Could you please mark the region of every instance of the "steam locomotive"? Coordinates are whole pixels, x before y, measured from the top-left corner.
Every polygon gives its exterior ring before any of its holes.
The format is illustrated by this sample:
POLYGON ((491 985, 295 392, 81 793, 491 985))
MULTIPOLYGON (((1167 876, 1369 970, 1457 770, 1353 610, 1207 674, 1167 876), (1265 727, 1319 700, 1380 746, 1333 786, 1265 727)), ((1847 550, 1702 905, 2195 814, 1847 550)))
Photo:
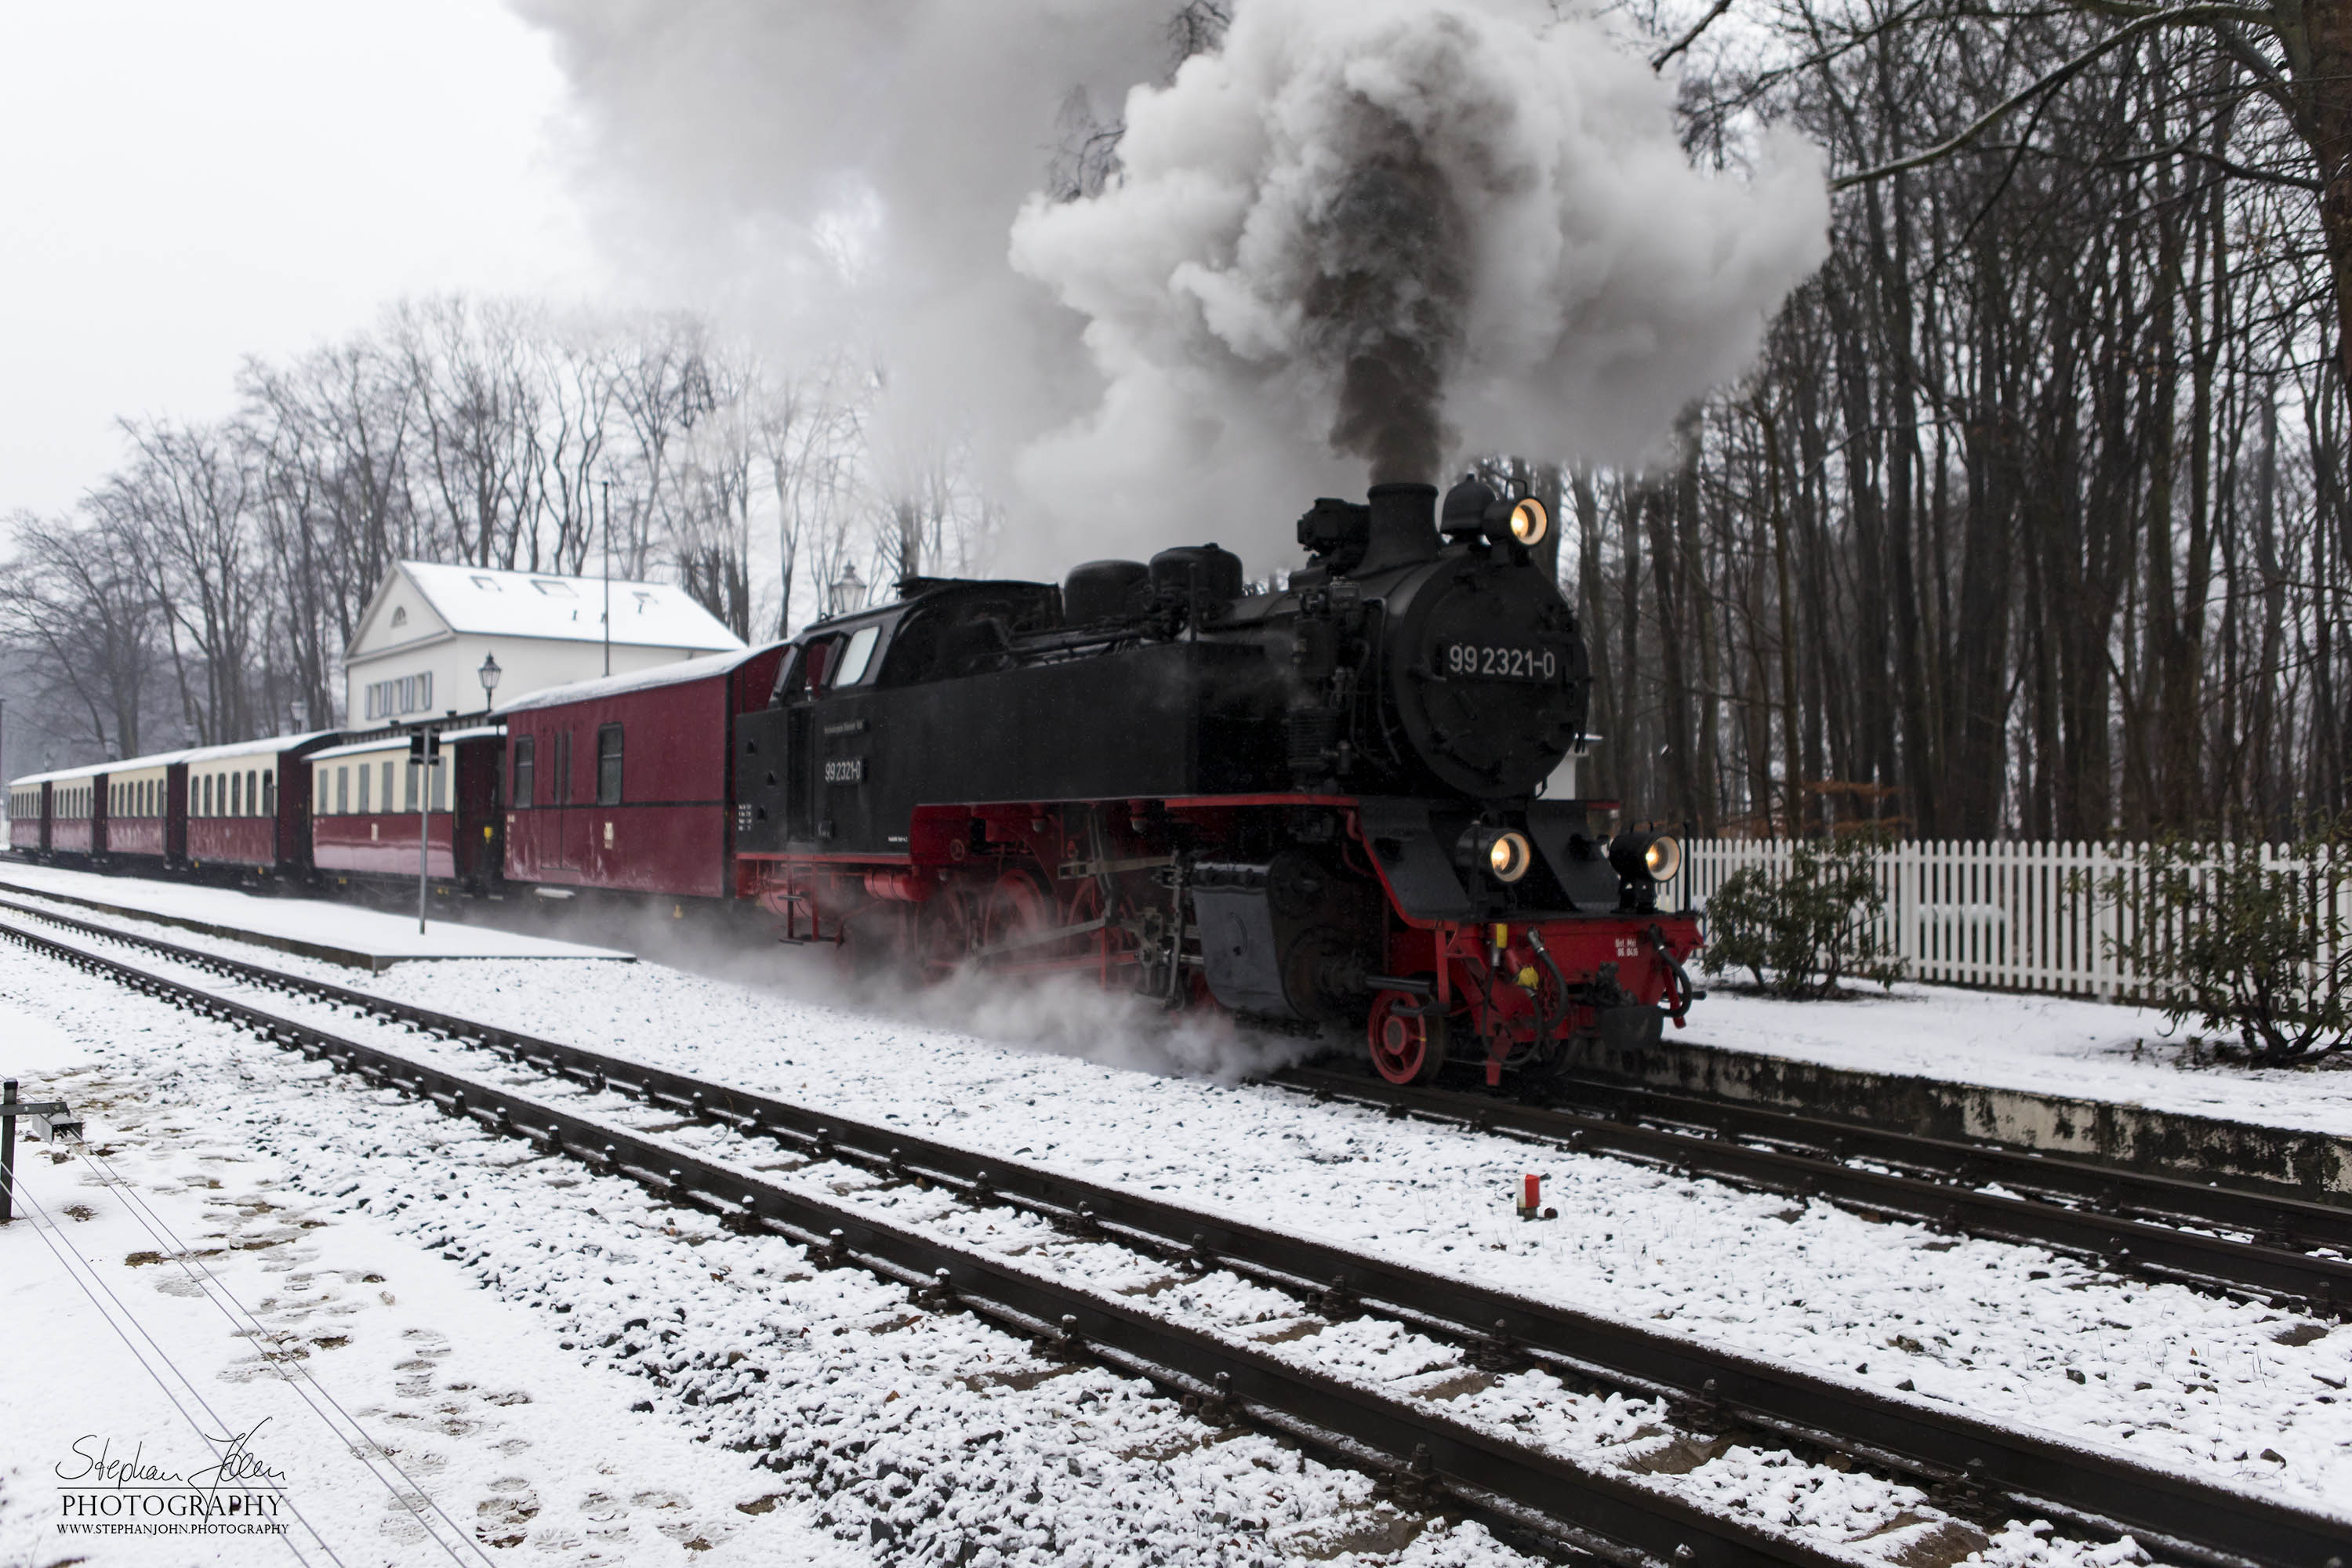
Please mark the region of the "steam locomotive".
POLYGON ((1079 565, 1063 582, 908 580, 898 603, 813 626, 782 661, 768 707, 734 718, 734 893, 770 910, 784 941, 835 944, 847 961, 943 974, 967 964, 1013 974, 1078 973, 1181 1007, 1212 1001, 1262 1026, 1360 1029, 1378 1072, 1400 1084, 1431 1079, 1450 1058, 1482 1065, 1486 1080, 1559 1060, 1580 1037, 1650 1040, 1695 999, 1684 965, 1700 942, 1695 919, 1656 907, 1681 858, 1671 837, 1608 829, 1614 803, 1548 796, 1587 723, 1591 672, 1577 618, 1532 554, 1552 525, 1542 503, 1465 479, 1444 498, 1428 484, 1376 484, 1366 504, 1322 499, 1297 523, 1309 563, 1278 591, 1245 593, 1240 559, 1213 543, 1079 565))
POLYGON ((791 642, 543 689, 436 727, 449 766, 404 765, 429 750, 408 730, 295 736, 98 764, 13 781, 16 853, 91 866, 362 894, 415 887, 420 866, 443 898, 508 893, 654 901, 669 913, 766 914, 783 941, 827 945, 848 964, 940 976, 968 966, 1014 975, 1075 973, 1178 1007, 1218 1005, 1265 1027, 1361 1031, 1374 1068, 1398 1083, 1431 1079, 1452 1057, 1493 1082, 1567 1058, 1580 1037, 1637 1045, 1687 1012, 1696 921, 1657 907, 1681 858, 1670 837, 1610 830, 1613 803, 1574 797, 1570 758, 1588 720, 1589 664, 1576 619, 1537 555, 1552 524, 1540 503, 1465 480, 1444 498, 1430 485, 1376 485, 1366 504, 1321 500, 1298 521, 1308 563, 1279 591, 1245 592, 1240 559, 1213 543, 1076 566, 1063 582, 906 580, 896 602, 819 623, 791 642))

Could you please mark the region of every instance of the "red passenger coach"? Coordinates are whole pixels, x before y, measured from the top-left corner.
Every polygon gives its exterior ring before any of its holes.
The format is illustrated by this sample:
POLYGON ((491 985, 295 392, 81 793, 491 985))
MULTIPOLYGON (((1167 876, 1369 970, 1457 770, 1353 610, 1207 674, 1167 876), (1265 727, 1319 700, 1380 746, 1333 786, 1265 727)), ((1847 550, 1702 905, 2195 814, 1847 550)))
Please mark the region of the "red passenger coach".
POLYGON ((50 854, 85 859, 102 855, 106 849, 105 788, 110 763, 60 770, 16 781, 12 788, 24 793, 38 792, 42 812, 42 849, 50 854))
POLYGON ((38 854, 47 848, 47 787, 43 775, 32 775, 8 784, 8 803, 10 849, 16 854, 38 854))
POLYGON ((185 858, 191 868, 289 877, 306 874, 310 868, 310 796, 305 760, 336 737, 323 731, 204 748, 184 752, 175 761, 184 776, 185 808, 185 858))
POLYGON ((168 753, 128 760, 111 766, 107 780, 107 846, 110 858, 119 860, 153 860, 173 865, 184 859, 184 753, 168 753))
POLYGON ((630 674, 573 684, 524 696, 501 709, 507 730, 506 874, 510 881, 668 896, 725 898, 734 833, 730 759, 736 715, 765 708, 786 645, 694 658, 630 674))

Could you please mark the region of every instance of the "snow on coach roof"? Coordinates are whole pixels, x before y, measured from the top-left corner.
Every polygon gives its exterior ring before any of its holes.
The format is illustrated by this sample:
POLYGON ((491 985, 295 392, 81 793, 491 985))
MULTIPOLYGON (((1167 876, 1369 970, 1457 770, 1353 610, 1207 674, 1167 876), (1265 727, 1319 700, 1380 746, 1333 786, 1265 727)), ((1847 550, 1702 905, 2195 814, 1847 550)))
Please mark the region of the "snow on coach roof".
POLYGON ((274 737, 196 749, 174 754, 170 761, 192 763, 215 762, 250 754, 271 754, 297 748, 310 742, 328 738, 337 731, 320 731, 289 736, 274 737))
POLYGON ((30 775, 8 781, 10 788, 151 769, 182 763, 220 761, 249 754, 272 754, 331 736, 335 731, 322 731, 193 749, 154 753, 30 775))
POLYGON ((594 679, 531 692, 499 707, 499 715, 612 697, 728 674, 753 658, 783 644, 772 643, 740 651, 702 656, 625 674, 594 679))
MULTIPOLYGON (((404 561, 398 564, 453 633, 593 641, 603 641, 604 583, 596 579, 404 561)), ((612 642, 624 645, 722 650, 741 650, 744 643, 681 588, 669 584, 615 580, 612 582, 612 642)))
POLYGON ((66 782, 92 777, 123 768, 126 763, 116 762, 97 763, 24 776, 9 781, 10 788, 66 782))

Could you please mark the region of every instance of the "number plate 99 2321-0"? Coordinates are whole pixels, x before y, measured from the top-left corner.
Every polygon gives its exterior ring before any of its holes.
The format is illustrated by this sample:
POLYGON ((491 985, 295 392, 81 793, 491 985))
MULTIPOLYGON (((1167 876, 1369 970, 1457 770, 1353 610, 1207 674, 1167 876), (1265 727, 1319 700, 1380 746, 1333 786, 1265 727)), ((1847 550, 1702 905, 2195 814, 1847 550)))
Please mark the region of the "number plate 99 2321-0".
POLYGON ((1556 682, 1560 677, 1559 655, 1553 649, 1447 641, 1439 646, 1437 661, 1440 673, 1450 679, 1487 679, 1542 683, 1556 682))

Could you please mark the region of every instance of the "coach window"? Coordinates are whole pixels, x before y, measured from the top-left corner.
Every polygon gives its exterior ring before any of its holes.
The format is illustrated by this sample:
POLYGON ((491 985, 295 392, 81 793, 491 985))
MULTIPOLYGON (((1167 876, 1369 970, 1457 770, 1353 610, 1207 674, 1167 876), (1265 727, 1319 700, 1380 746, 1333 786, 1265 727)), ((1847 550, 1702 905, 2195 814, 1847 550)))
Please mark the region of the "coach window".
POLYGON ((273 816, 277 814, 277 803, 274 776, 274 770, 265 770, 260 773, 261 792, 261 808, 264 816, 273 816))
POLYGON ((622 799, 623 768, 623 730, 621 724, 610 723, 600 727, 597 732, 597 804, 604 805, 619 805, 622 799))
POLYGON ((519 808, 530 808, 533 804, 535 762, 535 738, 524 736, 514 741, 512 771, 513 774, 512 805, 519 808))
POLYGON ((443 759, 442 765, 429 769, 431 809, 444 812, 447 810, 448 786, 455 753, 453 749, 448 756, 443 759))
POLYGON ((572 731, 564 729, 554 735, 551 799, 551 803, 560 805, 568 805, 572 790, 572 731))
POLYGON ((382 811, 388 813, 394 809, 393 802, 394 794, 394 784, 395 763, 386 759, 380 767, 382 811))
POLYGON ((340 815, 348 813, 350 805, 349 785, 350 770, 348 765, 336 769, 336 812, 340 815))
POLYGON ((260 816, 259 795, 257 787, 258 773, 249 769, 245 774, 245 790, 244 794, 246 816, 260 816))
POLYGON ((362 764, 358 770, 358 796, 357 805, 359 815, 370 814, 372 766, 362 764))
POLYGON ((241 777, 233 771, 228 776, 228 804, 226 815, 233 816, 244 815, 244 795, 241 777))

